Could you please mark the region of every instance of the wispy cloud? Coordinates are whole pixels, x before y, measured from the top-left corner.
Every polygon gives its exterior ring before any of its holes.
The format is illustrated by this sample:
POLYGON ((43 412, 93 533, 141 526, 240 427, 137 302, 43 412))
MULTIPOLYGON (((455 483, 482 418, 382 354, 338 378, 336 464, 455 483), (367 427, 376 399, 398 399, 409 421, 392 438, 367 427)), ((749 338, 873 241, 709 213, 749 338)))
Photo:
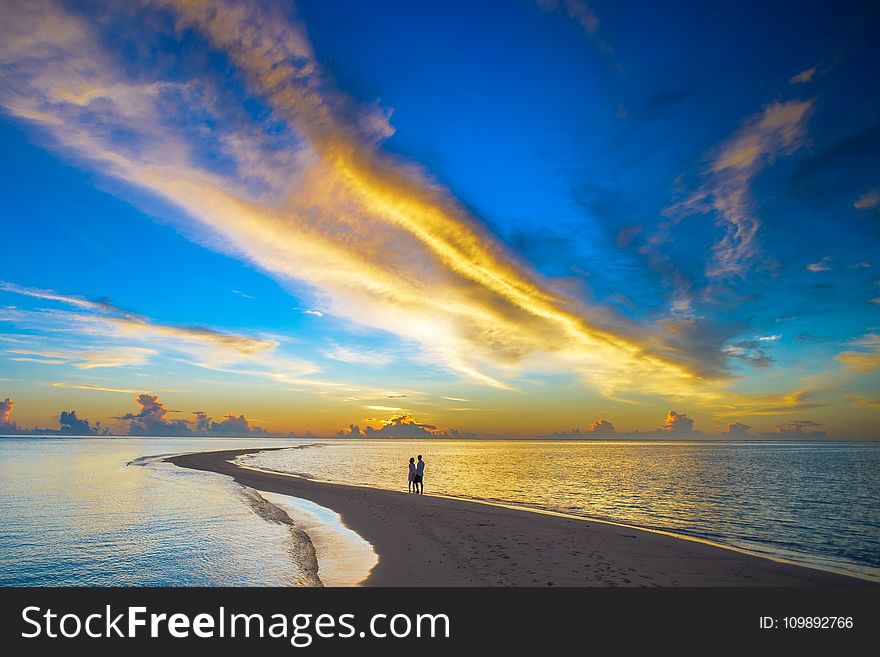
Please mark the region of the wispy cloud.
POLYGON ((880 206, 880 188, 874 188, 858 198, 853 204, 856 209, 865 210, 874 208, 880 206))
POLYGON ((817 67, 814 66, 806 69, 797 74, 793 76, 789 79, 789 84, 793 85, 797 84, 801 84, 811 82, 817 71, 817 67))
POLYGON ((859 373, 870 373, 880 368, 880 335, 873 333, 869 333, 848 342, 856 350, 849 350, 839 353, 835 358, 849 370, 859 373))
POLYGON ((390 353, 380 351, 355 349, 335 344, 330 348, 320 351, 325 357, 343 362, 374 367, 382 367, 391 363, 394 358, 390 353))
POLYGON ((569 17, 576 21, 588 35, 594 35, 598 30, 600 26, 600 20, 588 3, 583 0, 537 0, 537 4, 546 11, 554 11, 562 9, 567 13, 569 17))
POLYGON ((153 356, 157 354, 157 350, 135 347, 126 347, 117 349, 95 350, 58 351, 41 351, 22 349, 9 349, 8 353, 22 356, 10 358, 14 361, 23 361, 56 365, 72 365, 80 369, 87 370, 101 368, 135 366, 144 364, 153 356))
MULTIPOLYGON (((579 372, 606 394, 625 385, 644 391, 676 391, 699 395, 705 386, 697 377, 706 374, 694 358, 676 358, 686 345, 666 350, 662 333, 568 297, 507 252, 447 191, 417 166, 382 152, 380 142, 394 131, 381 108, 359 106, 339 93, 321 70, 302 25, 287 11, 273 4, 168 1, 148 4, 145 11, 169 11, 179 31, 196 30, 239 71, 272 112, 263 122, 215 98, 229 91, 210 73, 182 81, 161 67, 130 74, 137 61, 121 64, 100 49, 96 26, 51 2, 33 2, 14 8, 4 4, 0 25, 0 58, 12 81, 0 91, 0 102, 7 112, 44 128, 61 150, 112 176, 147 190, 183 210, 184 233, 209 246, 249 260, 284 281, 306 282, 329 312, 396 335, 421 346, 429 361, 485 384, 505 388, 505 379, 519 368, 547 363, 537 356, 550 351, 554 362, 579 372), (193 111, 210 118, 193 133, 179 117, 193 111), (224 169, 197 154, 217 144, 224 169)), ((778 149, 790 147, 794 106, 782 105, 753 127, 778 149)), ((116 317, 116 327, 220 344, 234 338, 144 322, 142 318, 116 317)), ((252 356, 274 349, 259 339, 224 345, 252 356)), ((140 21, 144 30, 164 22, 140 21)))
POLYGON ((831 270, 831 265, 832 259, 830 256, 826 256, 816 262, 807 265, 806 269, 812 272, 816 273, 831 270))
POLYGON ((307 378, 320 370, 314 363, 279 353, 279 341, 274 338, 255 337, 204 327, 188 327, 159 322, 144 316, 121 309, 106 301, 92 301, 80 296, 33 288, 26 288, 0 281, 0 291, 30 297, 68 306, 72 309, 0 307, 0 321, 38 331, 37 335, 21 335, 8 342, 4 350, 13 360, 51 365, 68 365, 85 370, 104 368, 141 366, 159 357, 177 359, 196 367, 235 374, 315 384, 320 384, 307 378))
POLYGON ((96 385, 80 384, 64 382, 53 382, 48 385, 53 387, 69 389, 74 389, 90 391, 129 394, 134 394, 138 392, 137 390, 133 389, 115 388, 96 385))
POLYGON ((773 435, 777 435, 783 437, 810 437, 816 439, 828 437, 825 431, 817 430, 824 425, 811 420, 794 420, 784 424, 776 426, 773 435))
POLYGON ((741 275, 747 272, 755 256, 759 253, 758 238, 761 221, 754 209, 751 185, 756 176, 778 157, 792 154, 802 146, 806 130, 806 124, 813 108, 813 99, 770 103, 756 115, 747 119, 735 133, 717 148, 703 174, 705 180, 698 190, 681 202, 670 207, 664 213, 676 220, 692 214, 714 213, 717 222, 724 230, 724 235, 713 247, 713 256, 706 273, 713 277, 741 275))
POLYGON ((880 409, 880 399, 852 394, 844 395, 848 401, 859 406, 874 409, 880 409))
POLYGON ((144 316, 121 309, 106 301, 92 301, 77 295, 65 295, 54 291, 22 287, 8 282, 0 281, 0 291, 61 303, 83 310, 92 311, 93 315, 83 315, 83 319, 106 323, 117 328, 122 334, 152 334, 194 342, 214 345, 249 355, 272 350, 277 346, 278 342, 218 331, 202 327, 181 327, 154 321, 144 316))

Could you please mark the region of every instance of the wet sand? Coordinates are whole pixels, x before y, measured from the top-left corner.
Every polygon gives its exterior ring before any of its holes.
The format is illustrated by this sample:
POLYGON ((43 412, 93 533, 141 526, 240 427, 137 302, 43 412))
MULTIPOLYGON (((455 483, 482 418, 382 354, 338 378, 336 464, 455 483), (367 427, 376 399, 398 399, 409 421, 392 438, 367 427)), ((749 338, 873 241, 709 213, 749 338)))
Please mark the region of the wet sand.
POLYGON ((373 586, 741 586, 872 586, 871 581, 779 562, 684 538, 587 519, 578 519, 441 497, 312 481, 294 476, 251 470, 228 462, 255 449, 241 449, 174 456, 164 459, 181 467, 226 474, 242 485, 255 489, 302 498, 338 512, 343 523, 370 543, 380 558, 362 585, 373 586))

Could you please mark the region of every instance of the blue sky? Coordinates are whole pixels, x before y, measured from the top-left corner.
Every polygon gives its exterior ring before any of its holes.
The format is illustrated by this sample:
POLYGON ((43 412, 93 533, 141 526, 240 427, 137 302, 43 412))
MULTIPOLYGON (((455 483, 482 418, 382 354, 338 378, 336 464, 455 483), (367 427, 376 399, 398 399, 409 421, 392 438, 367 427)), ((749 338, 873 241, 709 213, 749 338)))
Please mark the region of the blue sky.
POLYGON ((402 414, 413 424, 476 433, 550 433, 608 418, 621 431, 667 429, 668 411, 687 414, 706 435, 719 435, 737 421, 760 433, 787 435, 811 427, 834 437, 870 437, 877 420, 880 196, 880 92, 875 81, 877 9, 821 3, 627 3, 526 0, 519 2, 267 2, 239 8, 152 2, 108 6, 86 2, 4 3, 0 135, 5 250, 0 295, 0 398, 13 398, 19 426, 52 426, 63 407, 122 431, 140 393, 155 395, 166 405, 158 424, 203 410, 217 417, 242 414, 274 431, 331 433, 350 424, 384 426, 402 414))

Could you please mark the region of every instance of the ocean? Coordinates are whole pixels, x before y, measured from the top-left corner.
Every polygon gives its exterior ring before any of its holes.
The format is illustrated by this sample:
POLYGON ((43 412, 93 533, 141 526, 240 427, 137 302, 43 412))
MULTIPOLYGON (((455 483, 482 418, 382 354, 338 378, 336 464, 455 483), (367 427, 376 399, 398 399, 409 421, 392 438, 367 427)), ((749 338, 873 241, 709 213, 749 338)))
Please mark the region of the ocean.
MULTIPOLYGON (((780 559, 880 580, 880 443, 612 442, 568 441, 434 440, 428 441, 336 440, 0 437, 0 586, 78 586, 315 585, 315 544, 320 552, 370 552, 355 535, 329 539, 317 525, 333 523, 333 511, 306 505, 294 509, 295 500, 265 497, 293 517, 295 527, 277 521, 260 497, 223 476, 181 469, 153 458, 159 455, 223 449, 310 445, 304 449, 274 451, 244 458, 249 466, 301 475, 314 479, 405 490, 408 457, 422 453, 426 461, 425 492, 598 518, 688 535, 780 559), (297 530, 302 520, 315 542, 297 530)), ((336 582, 344 583, 345 567, 336 582)))
POLYGON ((277 445, 279 441, 152 438, 13 438, 0 439, 0 586, 129 586, 298 585, 311 583, 312 574, 302 539, 286 525, 265 519, 251 492, 220 475, 186 470, 145 457, 183 452, 277 445))
POLYGON ((408 458, 423 454, 426 462, 425 492, 603 519, 691 536, 762 555, 880 581, 880 442, 862 442, 582 441, 438 440, 422 441, 331 440, 319 447, 263 453, 242 459, 251 467, 297 474, 313 479, 406 490, 408 458))

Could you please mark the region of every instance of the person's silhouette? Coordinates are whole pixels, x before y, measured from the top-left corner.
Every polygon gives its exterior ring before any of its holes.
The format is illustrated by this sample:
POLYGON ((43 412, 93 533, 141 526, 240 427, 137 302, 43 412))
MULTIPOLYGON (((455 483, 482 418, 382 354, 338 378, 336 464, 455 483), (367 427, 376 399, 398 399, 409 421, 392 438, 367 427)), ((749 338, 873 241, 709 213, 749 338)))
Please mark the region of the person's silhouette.
POLYGON ((415 477, 414 481, 417 489, 416 492, 422 495, 424 489, 423 484, 425 465, 422 455, 418 455, 418 462, 416 465, 416 470, 415 477))
POLYGON ((409 460, 409 471, 408 475, 409 487, 409 492, 411 493, 415 492, 415 487, 416 467, 414 462, 415 460, 412 456, 409 460))

